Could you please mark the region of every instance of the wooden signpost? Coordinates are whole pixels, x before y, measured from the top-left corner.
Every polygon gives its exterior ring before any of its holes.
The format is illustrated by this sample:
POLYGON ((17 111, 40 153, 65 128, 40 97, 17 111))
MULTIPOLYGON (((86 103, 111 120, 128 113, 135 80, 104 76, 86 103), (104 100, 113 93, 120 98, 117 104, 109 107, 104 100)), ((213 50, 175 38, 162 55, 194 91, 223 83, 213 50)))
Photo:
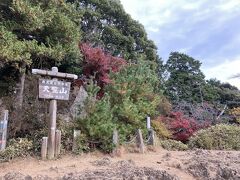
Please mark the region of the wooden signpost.
MULTIPOLYGON (((39 69, 32 69, 32 73, 38 75, 47 76, 50 78, 54 78, 52 79, 39 79, 39 98, 48 99, 50 99, 49 114, 50 117, 48 134, 47 153, 48 159, 52 159, 56 156, 55 155, 59 156, 60 144, 61 139, 58 135, 62 133, 58 131, 57 131, 56 127, 57 109, 57 100, 69 100, 70 88, 71 83, 70 82, 66 82, 62 80, 61 81, 58 79, 76 79, 79 77, 78 76, 74 74, 62 73, 58 72, 58 68, 56 67, 52 67, 52 71, 48 71, 39 69), (57 145, 56 142, 56 133, 57 134, 57 145)), ((43 149, 46 146, 42 146, 43 149)), ((46 141, 46 137, 44 140, 46 141)))
POLYGON ((43 79, 39 79, 39 98, 48 99, 64 100, 68 100, 69 98, 70 91, 70 87, 71 83, 70 82, 66 82, 55 80, 43 79))

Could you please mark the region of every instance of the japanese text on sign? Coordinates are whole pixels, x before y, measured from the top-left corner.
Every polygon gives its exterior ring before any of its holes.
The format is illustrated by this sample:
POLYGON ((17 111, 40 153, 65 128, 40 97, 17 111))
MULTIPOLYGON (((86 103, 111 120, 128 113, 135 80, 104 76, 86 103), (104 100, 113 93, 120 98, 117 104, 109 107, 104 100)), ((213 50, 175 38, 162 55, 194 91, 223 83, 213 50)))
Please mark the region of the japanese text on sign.
POLYGON ((67 82, 55 80, 43 79, 39 79, 39 98, 50 99, 63 100, 67 100, 69 99, 70 89, 70 82, 67 82))

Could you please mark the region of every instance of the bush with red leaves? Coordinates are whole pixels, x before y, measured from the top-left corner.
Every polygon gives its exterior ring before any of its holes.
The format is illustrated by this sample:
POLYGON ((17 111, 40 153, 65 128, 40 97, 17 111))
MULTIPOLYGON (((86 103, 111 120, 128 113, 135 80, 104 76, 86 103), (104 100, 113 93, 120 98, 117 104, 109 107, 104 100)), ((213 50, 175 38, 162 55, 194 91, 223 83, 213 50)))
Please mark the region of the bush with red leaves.
POLYGON ((84 43, 79 45, 79 47, 84 57, 83 62, 83 75, 87 78, 91 78, 92 76, 97 83, 97 84, 101 89, 102 90, 98 93, 101 97, 104 93, 102 92, 105 85, 111 83, 111 82, 110 75, 109 77, 110 72, 118 72, 121 68, 127 64, 127 62, 123 59, 118 57, 114 57, 109 54, 105 53, 101 48, 94 48, 89 45, 90 44, 84 43))
POLYGON ((205 128, 209 126, 209 124, 205 123, 200 123, 195 120, 192 118, 188 118, 184 116, 182 112, 173 112, 167 117, 163 118, 163 122, 165 122, 172 133, 173 135, 173 139, 178 140, 183 142, 187 142, 189 138, 193 135, 193 133, 199 130, 200 129, 205 128))

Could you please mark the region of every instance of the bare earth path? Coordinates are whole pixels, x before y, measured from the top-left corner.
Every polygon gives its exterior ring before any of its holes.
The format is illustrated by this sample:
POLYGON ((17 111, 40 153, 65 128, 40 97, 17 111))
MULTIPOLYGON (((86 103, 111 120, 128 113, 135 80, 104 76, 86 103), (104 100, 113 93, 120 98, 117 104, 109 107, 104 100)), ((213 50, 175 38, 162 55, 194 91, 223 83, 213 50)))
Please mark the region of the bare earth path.
POLYGON ((166 180, 177 179, 185 180, 198 179, 214 179, 218 180, 225 179, 240 180, 240 151, 212 151, 200 150, 180 152, 181 151, 168 151, 159 149, 154 152, 148 152, 144 154, 130 153, 122 153, 120 157, 112 157, 109 155, 104 155, 100 153, 92 153, 79 156, 64 155, 59 160, 43 161, 32 158, 14 160, 10 162, 0 164, 0 179, 79 179, 162 179, 166 180))

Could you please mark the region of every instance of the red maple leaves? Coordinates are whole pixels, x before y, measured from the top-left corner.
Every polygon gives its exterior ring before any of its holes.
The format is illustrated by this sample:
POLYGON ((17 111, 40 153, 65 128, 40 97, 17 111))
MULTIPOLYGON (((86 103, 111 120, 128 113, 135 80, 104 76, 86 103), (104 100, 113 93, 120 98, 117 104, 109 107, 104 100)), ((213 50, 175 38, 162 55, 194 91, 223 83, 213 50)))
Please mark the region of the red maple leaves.
POLYGON ((198 131, 200 129, 208 127, 210 125, 207 123, 201 123, 192 118, 186 117, 183 113, 178 111, 179 112, 171 112, 171 115, 170 113, 169 117, 162 118, 163 120, 167 125, 169 129, 172 133, 173 135, 173 139, 178 140, 184 142, 188 141, 188 139, 192 136, 194 132, 198 131))
MULTIPOLYGON (((114 57, 111 55, 106 53, 100 48, 94 48, 89 45, 90 44, 84 43, 79 45, 79 47, 84 57, 83 64, 83 74, 87 77, 85 78, 89 78, 93 77, 97 84, 101 89, 101 91, 103 91, 104 86, 107 84, 111 83, 112 81, 110 78, 110 72, 116 73, 117 72, 128 63, 123 59, 119 57, 114 57)), ((105 93, 101 92, 98 93, 102 95, 105 93)))

